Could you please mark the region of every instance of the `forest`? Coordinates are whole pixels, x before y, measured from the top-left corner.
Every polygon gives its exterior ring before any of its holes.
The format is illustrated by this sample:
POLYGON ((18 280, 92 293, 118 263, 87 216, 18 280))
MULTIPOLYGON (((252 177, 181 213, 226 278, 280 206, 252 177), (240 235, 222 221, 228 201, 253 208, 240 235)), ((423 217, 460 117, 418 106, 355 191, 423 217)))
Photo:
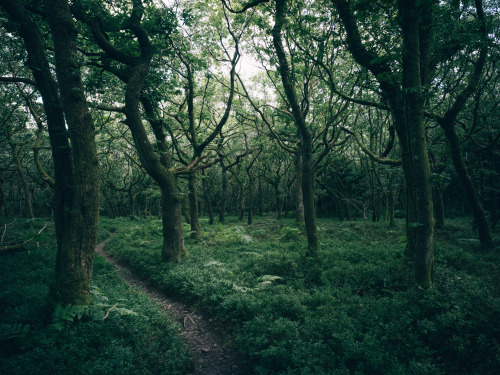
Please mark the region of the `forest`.
POLYGON ((0 374, 123 374, 396 375, 499 374, 500 363, 500 149, 500 4, 495 0, 0 0, 0 374))

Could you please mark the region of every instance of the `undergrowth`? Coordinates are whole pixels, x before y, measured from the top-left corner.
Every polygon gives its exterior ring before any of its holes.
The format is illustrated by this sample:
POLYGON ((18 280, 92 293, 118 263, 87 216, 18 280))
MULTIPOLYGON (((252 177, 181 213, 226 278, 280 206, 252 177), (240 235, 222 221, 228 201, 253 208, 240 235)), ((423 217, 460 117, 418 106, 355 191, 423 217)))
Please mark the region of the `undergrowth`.
POLYGON ((191 367, 188 355, 178 337, 178 329, 162 310, 145 295, 130 287, 102 257, 96 257, 94 264, 92 292, 93 304, 88 308, 72 306, 53 305, 47 296, 55 265, 55 242, 53 225, 42 219, 1 222, 1 230, 5 232, 5 237, 32 239, 28 244, 28 251, 3 255, 0 260, 0 272, 2 276, 0 295, 0 374, 18 375, 33 374, 190 374, 191 367))
POLYGON ((257 374, 371 374, 451 374, 497 374, 500 367, 500 292, 499 251, 481 251, 474 241, 475 236, 460 219, 450 222, 449 228, 436 233, 435 285, 428 290, 414 289, 411 270, 403 265, 404 229, 402 221, 393 229, 381 223, 355 222, 340 222, 324 219, 318 220, 320 247, 319 262, 304 258, 305 240, 303 229, 288 220, 278 221, 266 216, 248 226, 231 217, 226 225, 209 225, 202 219, 203 237, 198 241, 185 238, 190 255, 179 264, 162 264, 160 260, 161 241, 161 221, 151 219, 132 221, 125 219, 103 220, 101 228, 118 232, 107 244, 108 251, 166 292, 198 305, 231 329, 237 346, 246 359, 249 372, 257 374))

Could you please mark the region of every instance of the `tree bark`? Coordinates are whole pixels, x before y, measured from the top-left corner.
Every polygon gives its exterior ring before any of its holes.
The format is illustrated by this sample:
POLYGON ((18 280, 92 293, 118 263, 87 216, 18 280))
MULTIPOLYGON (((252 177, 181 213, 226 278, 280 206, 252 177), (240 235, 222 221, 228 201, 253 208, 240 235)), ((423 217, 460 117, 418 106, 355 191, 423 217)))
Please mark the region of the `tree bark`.
POLYGON ((227 178, 227 170, 223 161, 220 162, 221 170, 222 188, 220 202, 219 219, 219 223, 224 224, 225 222, 226 198, 227 200, 227 189, 228 185, 227 178))
POLYGON ((299 134, 299 139, 297 151, 295 155, 296 175, 295 205, 295 219, 296 223, 300 225, 304 224, 304 204, 302 187, 303 179, 303 167, 302 148, 299 134))
POLYGON ((191 221, 190 226, 191 224, 191 238, 196 239, 201 239, 201 231, 199 222, 198 205, 198 198, 196 182, 196 172, 192 171, 188 176, 188 180, 189 192, 188 196, 189 200, 189 206, 191 221))
POLYGON ((263 216, 264 205, 264 201, 262 183, 262 179, 260 175, 258 178, 258 200, 259 216, 263 216))
POLYGON ((189 204, 189 198, 186 199, 186 197, 182 197, 181 201, 182 207, 182 211, 184 215, 184 218, 187 224, 191 225, 191 216, 189 204))
POLYGON ((391 175, 389 179, 388 198, 389 216, 389 227, 392 227, 391 228, 395 226, 395 199, 393 175, 391 173, 391 175))
POLYGON ((240 184, 239 201, 239 207, 240 211, 239 212, 239 220, 241 221, 243 220, 246 209, 245 198, 245 189, 243 184, 240 184))
POLYGON ((167 180, 164 185, 160 186, 161 190, 161 208, 162 226, 163 242, 161 254, 162 260, 165 262, 180 262, 183 256, 187 255, 187 251, 184 244, 184 235, 182 223, 181 202, 177 193, 177 184, 174 176, 172 175, 167 180))
POLYGON ((253 188, 254 180, 252 176, 249 176, 248 198, 248 213, 247 224, 250 225, 253 223, 254 209, 254 199, 253 194, 254 196, 253 188))
POLYGON ((282 199, 280 196, 279 181, 273 184, 273 185, 275 193, 275 198, 277 215, 277 219, 280 220, 282 219, 282 208, 283 206, 282 199))
POLYGON ((407 234, 410 254, 414 255, 415 263, 415 281, 417 285, 426 286, 432 283, 433 269, 433 214, 431 180, 430 166, 428 158, 425 134, 423 107, 424 103, 421 74, 421 52, 419 42, 419 6, 416 0, 399 0, 398 7, 402 20, 401 24, 403 41, 402 65, 403 69, 402 96, 404 109, 405 123, 401 118, 397 123, 397 129, 403 151, 403 167, 407 184, 409 203, 407 234))
POLYGON ((73 171, 72 197, 68 209, 63 214, 66 230, 60 235, 60 248, 56 257, 55 291, 60 294, 64 303, 88 305, 91 301, 90 288, 99 217, 99 187, 100 183, 93 120, 87 106, 77 55, 76 37, 77 33, 67 0, 45 0, 46 9, 54 44, 56 70, 63 107, 70 134, 73 171))
POLYGON ((99 192, 99 182, 92 120, 87 109, 76 56, 76 33, 67 2, 63 1, 46 2, 46 9, 54 40, 54 49, 56 53, 56 69, 59 80, 61 94, 64 98, 64 108, 67 112, 68 129, 71 136, 72 147, 70 147, 58 86, 52 75, 44 50, 45 49, 39 29, 27 13, 21 1, 0 0, 0 4, 6 11, 18 27, 19 34, 24 41, 28 55, 27 65, 31 70, 41 94, 46 115, 54 165, 55 185, 55 200, 54 211, 57 242, 57 254, 55 278, 51 289, 56 298, 64 304, 89 304, 91 299, 90 292, 90 282, 97 231, 99 192))
POLYGON ((203 177, 202 182, 203 192, 203 196, 205 203, 206 209, 208 213, 209 217, 209 223, 211 226, 214 222, 214 214, 212 205, 209 194, 208 186, 205 176, 204 170, 202 170, 203 177))

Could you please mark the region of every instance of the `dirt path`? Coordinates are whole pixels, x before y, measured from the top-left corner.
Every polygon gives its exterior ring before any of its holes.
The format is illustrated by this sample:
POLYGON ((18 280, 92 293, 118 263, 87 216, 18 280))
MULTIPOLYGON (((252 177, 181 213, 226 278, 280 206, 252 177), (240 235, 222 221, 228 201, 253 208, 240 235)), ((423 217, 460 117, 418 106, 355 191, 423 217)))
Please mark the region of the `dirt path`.
POLYGON ((115 268, 131 286, 143 291, 162 304, 171 318, 181 323, 182 328, 180 334, 186 346, 189 347, 194 365, 194 374, 199 375, 223 375, 227 374, 236 375, 244 373, 243 369, 239 368, 238 363, 238 356, 234 346, 230 343, 229 338, 223 331, 223 329, 205 315, 195 310, 191 307, 175 299, 169 297, 140 278, 132 271, 114 259, 108 256, 103 250, 107 240, 96 245, 96 252, 100 255, 106 258, 107 261, 113 264, 115 268))

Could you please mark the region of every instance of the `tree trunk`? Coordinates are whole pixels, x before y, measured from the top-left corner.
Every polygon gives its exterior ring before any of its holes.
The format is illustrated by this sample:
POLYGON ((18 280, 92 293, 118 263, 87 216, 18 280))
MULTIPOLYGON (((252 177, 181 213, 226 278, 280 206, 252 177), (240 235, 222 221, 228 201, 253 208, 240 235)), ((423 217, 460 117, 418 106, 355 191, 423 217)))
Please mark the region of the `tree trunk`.
POLYGON ((191 217, 190 212, 189 201, 188 203, 189 198, 183 197, 181 200, 182 208, 181 210, 184 215, 184 216, 186 223, 191 225, 191 217))
POLYGON ((262 184, 262 179, 260 175, 258 178, 258 200, 259 216, 263 217, 264 205, 263 191, 262 184))
POLYGON ((4 216, 7 217, 7 208, 5 198, 5 193, 3 187, 4 180, 3 180, 1 176, 0 177, 0 216, 4 216))
POLYGON ((247 224, 250 225, 253 223, 254 207, 253 187, 254 182, 252 177, 249 178, 248 197, 248 217, 247 224))
POLYGON ((162 260, 165 262, 180 262, 183 256, 187 254, 184 243, 184 235, 182 223, 181 201, 178 195, 177 185, 174 176, 171 176, 161 188, 161 208, 163 243, 161 254, 162 260))
POLYGON ((275 24, 272 31, 273 41, 279 63, 279 68, 285 93, 291 107, 295 122, 302 141, 302 150, 303 176, 302 187, 304 207, 304 219, 308 244, 306 256, 315 258, 318 257, 318 239, 317 232, 313 184, 314 180, 314 174, 312 158, 312 136, 306 123, 305 118, 296 94, 281 37, 281 33, 285 19, 286 4, 286 0, 276 0, 275 24))
POLYGON ((13 153, 14 160, 16 167, 17 171, 19 175, 24 192, 26 203, 26 210, 27 216, 30 220, 34 218, 33 209, 31 198, 31 195, 27 181, 24 173, 22 167, 18 154, 17 146, 13 143, 10 143, 11 148, 13 153))
POLYGON ((462 156, 460 142, 456 133, 454 124, 445 120, 444 118, 440 123, 444 131, 449 143, 453 164, 463 187, 477 226, 479 239, 481 244, 486 247, 491 247, 493 244, 493 240, 491 234, 490 226, 483 208, 481 204, 476 190, 469 176, 462 156))
POLYGON ((295 206, 295 217, 296 223, 302 225, 304 222, 304 205, 302 188, 303 176, 303 163, 301 142, 299 140, 297 152, 295 156, 296 172, 296 183, 295 206))
POLYGON ((276 205, 277 215, 277 219, 280 220, 282 219, 282 206, 283 208, 282 200, 280 197, 279 183, 277 183, 273 185, 275 191, 276 205))
POLYGON ((227 171, 223 162, 222 160, 220 163, 222 169, 221 173, 222 183, 222 189, 220 203, 219 219, 219 223, 224 224, 225 222, 225 217, 227 190, 228 183, 227 180, 227 171))
POLYGON ((436 183, 433 190, 434 206, 435 224, 435 228, 440 229, 444 228, 445 224, 444 213, 443 188, 436 183))
POLYGON ((115 205, 114 201, 110 198, 108 193, 107 193, 105 189, 104 191, 103 189, 102 194, 108 203, 109 209, 108 215, 111 219, 115 219, 116 217, 116 212, 115 205))
POLYGON ((433 214, 431 180, 430 166, 428 158, 425 134, 423 106, 424 102, 421 77, 421 61, 419 39, 419 7, 415 0, 400 0, 398 6, 402 21, 401 25, 403 37, 403 69, 402 106, 397 105, 396 112, 397 119, 396 124, 402 150, 403 168, 406 180, 408 193, 408 213, 407 236, 410 254, 415 258, 415 284, 425 287, 432 283, 434 257, 433 256, 433 214), (404 114, 399 110, 404 107, 404 114))
POLYGON ((240 193, 239 197, 240 199, 239 206, 240 204, 239 220, 242 221, 246 210, 245 201, 245 190, 243 185, 241 185, 240 188, 240 193))
POLYGON ((191 238, 196 239, 201 239, 201 233, 199 221, 198 208, 198 198, 196 182, 196 172, 192 172, 188 174, 189 197, 189 206, 191 221, 191 238))
POLYGON ((432 17, 432 4, 428 2, 418 2, 414 0, 398 0, 398 7, 402 37, 402 68, 403 78, 401 87, 392 67, 372 50, 367 49, 362 40, 350 3, 346 0, 332 0, 338 12, 347 34, 346 42, 353 57, 358 63, 371 71, 388 100, 402 151, 403 168, 408 192, 408 209, 407 234, 408 248, 415 260, 415 284, 425 287, 432 282, 433 262, 433 218, 430 168, 427 154, 423 116, 423 98, 422 87, 429 83, 429 60, 432 17))
POLYGON ((389 179, 388 199, 389 199, 388 203, 389 211, 389 227, 394 227, 395 225, 395 195, 393 183, 393 176, 392 173, 389 179))
POLYGON ((203 196, 205 203, 206 209, 208 213, 209 217, 209 223, 211 226, 214 222, 214 217, 213 208, 210 200, 208 186, 205 176, 204 170, 202 170, 203 177, 202 182, 203 192, 203 196))
POLYGON ((88 305, 91 301, 90 288, 99 217, 99 187, 100 183, 93 120, 87 106, 77 53, 76 42, 77 33, 67 0, 46 0, 45 5, 54 44, 56 70, 64 111, 70 134, 73 170, 72 195, 64 212, 62 225, 64 229, 59 240, 59 247, 56 260, 55 291, 60 296, 63 303, 88 305))

